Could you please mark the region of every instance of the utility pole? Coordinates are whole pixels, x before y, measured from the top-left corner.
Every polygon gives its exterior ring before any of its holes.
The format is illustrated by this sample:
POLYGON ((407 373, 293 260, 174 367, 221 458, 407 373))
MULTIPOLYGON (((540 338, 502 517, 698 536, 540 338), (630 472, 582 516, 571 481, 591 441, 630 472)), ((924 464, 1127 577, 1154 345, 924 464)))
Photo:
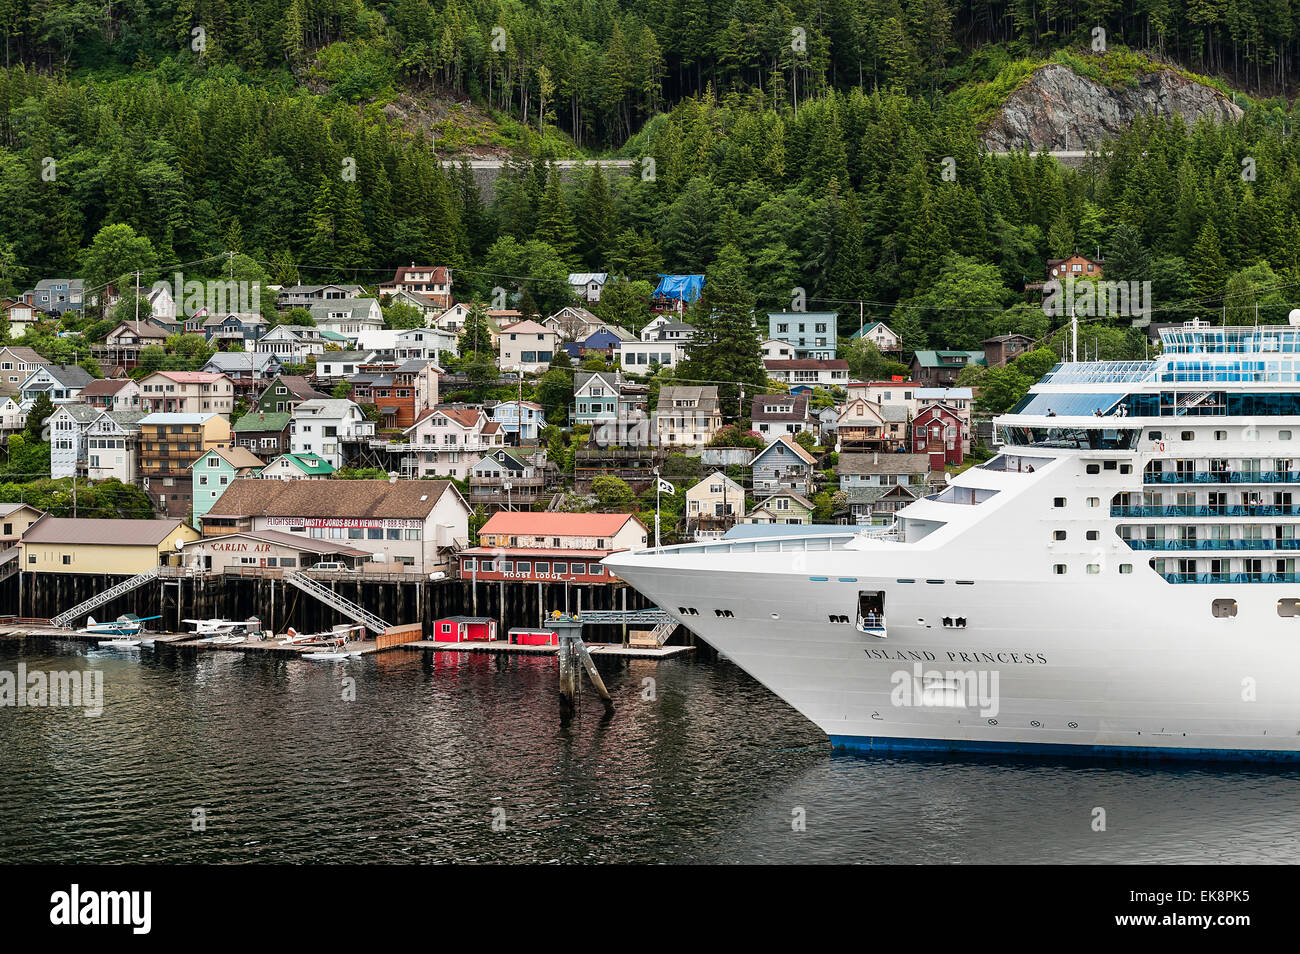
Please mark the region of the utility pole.
POLYGON ((140 273, 138 269, 135 274, 135 320, 138 325, 139 319, 140 282, 140 273))

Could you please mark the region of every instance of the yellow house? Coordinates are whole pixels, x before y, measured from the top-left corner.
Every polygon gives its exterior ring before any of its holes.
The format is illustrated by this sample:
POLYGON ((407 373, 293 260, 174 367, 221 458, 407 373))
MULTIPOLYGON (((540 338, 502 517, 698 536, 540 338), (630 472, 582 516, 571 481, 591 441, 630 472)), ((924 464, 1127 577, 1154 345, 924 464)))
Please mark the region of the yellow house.
POLYGON ((96 519, 58 518, 46 516, 31 526, 21 538, 21 568, 27 572, 135 575, 162 564, 176 561, 177 541, 188 542, 200 538, 200 533, 182 521, 173 519, 96 519))

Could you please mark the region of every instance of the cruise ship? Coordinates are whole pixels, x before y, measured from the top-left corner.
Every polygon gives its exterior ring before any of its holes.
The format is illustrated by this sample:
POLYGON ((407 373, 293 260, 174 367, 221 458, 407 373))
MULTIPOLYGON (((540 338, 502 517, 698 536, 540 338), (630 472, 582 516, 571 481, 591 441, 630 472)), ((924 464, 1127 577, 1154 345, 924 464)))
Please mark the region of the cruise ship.
POLYGON ((1300 446, 1300 326, 1223 327, 1194 323, 1162 331, 1162 353, 1154 360, 1057 364, 1010 412, 995 419, 997 455, 899 511, 892 527, 837 534, 813 528, 801 536, 716 541, 615 553, 604 564, 817 725, 837 748, 873 752, 928 751, 1273 761, 1300 758, 1300 446))

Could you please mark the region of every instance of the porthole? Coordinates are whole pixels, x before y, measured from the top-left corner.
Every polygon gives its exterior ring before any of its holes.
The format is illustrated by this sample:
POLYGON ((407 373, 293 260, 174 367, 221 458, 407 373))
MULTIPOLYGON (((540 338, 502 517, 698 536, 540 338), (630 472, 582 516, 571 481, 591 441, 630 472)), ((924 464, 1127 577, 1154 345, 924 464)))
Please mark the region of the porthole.
POLYGON ((1277 613, 1279 617, 1287 618, 1300 617, 1300 599, 1292 598, 1284 598, 1277 601, 1277 613))
POLYGON ((1096 464, 1087 464, 1086 467, 1086 473, 1090 475, 1096 475, 1100 473, 1100 466, 1096 464))
POLYGON ((1232 618, 1237 616, 1238 607, 1235 599, 1227 598, 1219 598, 1212 601, 1212 615, 1216 618, 1232 618))
POLYGON ((1086 539, 1089 541, 1095 541, 1099 540, 1099 531, 1095 530, 1087 530, 1086 533, 1086 539))

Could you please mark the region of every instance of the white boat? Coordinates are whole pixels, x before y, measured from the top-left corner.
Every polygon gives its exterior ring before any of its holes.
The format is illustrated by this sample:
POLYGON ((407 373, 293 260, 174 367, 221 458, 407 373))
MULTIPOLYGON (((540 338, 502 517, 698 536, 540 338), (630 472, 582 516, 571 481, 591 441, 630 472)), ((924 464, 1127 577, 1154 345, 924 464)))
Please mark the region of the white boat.
POLYGON ((928 751, 1254 760, 1300 760, 1300 426, 1300 326, 1215 327, 1194 323, 1162 331, 1163 353, 1152 361, 1059 363, 1013 410, 994 421, 1000 452, 899 511, 893 527, 841 535, 811 527, 801 536, 731 539, 615 553, 603 563, 821 728, 836 747, 873 752, 928 751))

